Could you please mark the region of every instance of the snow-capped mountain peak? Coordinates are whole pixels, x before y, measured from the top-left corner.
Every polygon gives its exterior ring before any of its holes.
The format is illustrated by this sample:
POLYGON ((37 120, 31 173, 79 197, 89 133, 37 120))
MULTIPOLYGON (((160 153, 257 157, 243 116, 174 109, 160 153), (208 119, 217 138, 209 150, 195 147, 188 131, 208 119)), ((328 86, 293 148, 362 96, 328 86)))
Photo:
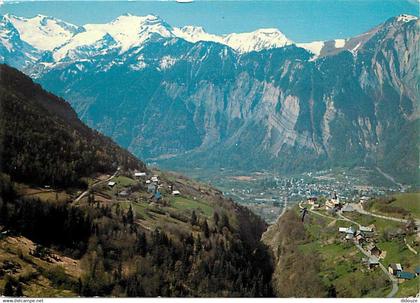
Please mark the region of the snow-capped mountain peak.
POLYGON ((74 54, 79 54, 81 49, 92 55, 96 53, 91 50, 104 50, 104 43, 110 43, 109 47, 118 48, 121 54, 134 47, 140 46, 152 37, 157 36, 165 38, 177 37, 193 43, 200 41, 210 41, 227 45, 238 52, 258 51, 269 48, 281 47, 294 43, 277 29, 270 28, 257 30, 249 33, 235 33, 224 35, 217 35, 206 32, 201 26, 187 26, 180 28, 174 28, 155 15, 137 16, 129 14, 122 15, 107 23, 101 24, 87 24, 81 27, 55 18, 39 14, 31 18, 27 18, 10 15, 3 16, 8 20, 18 32, 20 39, 41 52, 48 51, 52 52, 52 58, 56 61, 64 60, 66 56, 71 56, 65 60, 76 59, 74 54))
MULTIPOLYGON (((37 15, 31 18, 27 18, 10 15, 4 15, 0 21, 0 41, 4 48, 12 51, 14 45, 20 45, 25 48, 31 49, 28 53, 50 58, 49 64, 65 61, 71 61, 81 59, 90 59, 98 55, 104 54, 108 51, 119 54, 125 53, 131 49, 142 46, 153 37, 176 38, 183 39, 192 43, 203 41, 215 42, 229 46, 238 53, 244 53, 282 47, 293 44, 303 48, 314 54, 313 59, 344 50, 348 50, 355 53, 371 35, 370 33, 351 39, 339 39, 328 41, 319 41, 307 43, 295 43, 286 37, 282 32, 275 28, 263 28, 250 32, 219 35, 206 32, 202 27, 189 25, 181 28, 173 27, 155 15, 137 16, 129 14, 124 14, 107 23, 101 24, 88 24, 80 26, 65 22, 56 18, 43 15, 37 15)), ((417 17, 408 15, 402 15, 388 20, 387 24, 399 24, 417 19, 417 17)))
POLYGON ((397 15, 396 20, 399 22, 408 22, 413 20, 417 20, 418 18, 418 17, 411 15, 406 14, 402 14, 398 16, 397 15))
POLYGON ((8 14, 4 16, 12 23, 19 33, 22 40, 40 50, 52 50, 66 43, 75 35, 83 31, 83 28, 63 21, 55 18, 42 15, 39 14, 32 18, 17 17, 13 15, 8 14))
POLYGON ((173 33, 178 37, 193 43, 200 41, 210 41, 224 44, 224 40, 223 36, 220 36, 212 34, 206 32, 203 27, 197 26, 193 26, 189 25, 181 28, 175 28, 173 29, 173 33))
POLYGON ((267 28, 259 29, 253 32, 243 33, 234 33, 226 35, 216 35, 208 33, 201 27, 193 26, 186 26, 182 28, 175 28, 174 31, 175 35, 188 41, 194 43, 200 41, 211 41, 227 45, 237 51, 242 52, 259 51, 259 50, 278 47, 281 47, 294 43, 277 29, 271 28, 267 28))
POLYGON ((293 44, 293 42, 287 38, 284 34, 277 29, 271 28, 263 28, 252 32, 246 33, 240 33, 238 34, 234 33, 227 35, 224 39, 227 45, 240 52, 259 51, 265 49, 276 48, 283 47, 287 45, 293 44))
POLYGON ((140 16, 136 16, 129 14, 125 14, 118 17, 109 23, 103 24, 88 24, 84 26, 87 32, 102 33, 107 33, 113 37, 121 46, 121 51, 123 52, 131 48, 131 47, 139 45, 148 39, 154 34, 157 34, 163 37, 172 37, 173 35, 171 26, 155 15, 140 16))

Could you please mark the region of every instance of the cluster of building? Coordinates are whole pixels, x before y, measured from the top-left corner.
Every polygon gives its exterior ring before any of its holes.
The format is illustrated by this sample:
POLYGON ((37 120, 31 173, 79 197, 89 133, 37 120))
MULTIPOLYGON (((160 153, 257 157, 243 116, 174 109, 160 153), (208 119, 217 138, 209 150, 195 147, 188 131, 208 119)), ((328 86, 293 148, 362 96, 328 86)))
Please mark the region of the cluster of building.
POLYGON ((399 281, 399 282, 403 282, 405 280, 410 280, 415 278, 415 277, 420 275, 420 266, 416 266, 415 271, 414 273, 406 271, 404 271, 402 265, 399 263, 392 263, 388 265, 388 272, 396 277, 399 281))
MULTIPOLYGON (((362 198, 366 196, 370 197, 381 196, 387 192, 397 190, 397 187, 393 188, 373 185, 366 185, 364 179, 368 173, 365 169, 357 169, 353 172, 347 172, 343 171, 339 172, 328 170, 304 173, 296 177, 288 177, 275 174, 268 172, 256 172, 252 174, 246 173, 247 179, 233 178, 232 174, 237 175, 235 171, 230 172, 223 170, 216 176, 212 176, 210 180, 213 185, 222 190, 225 196, 231 197, 237 202, 250 208, 255 211, 260 215, 268 222, 274 222, 283 209, 286 199, 291 203, 301 201, 309 196, 328 197, 331 192, 339 192, 341 200, 357 202, 362 198)), ((330 203, 334 201, 329 201, 329 207, 336 207, 330 203)), ((318 207, 316 202, 314 208, 318 207)), ((209 177, 205 175, 204 179, 209 177)))
MULTIPOLYGON (((333 212, 339 212, 337 211, 346 212, 351 212, 355 211, 353 203, 348 203, 344 202, 339 198, 335 192, 331 195, 331 197, 322 202, 318 198, 313 196, 308 198, 307 199, 306 201, 308 205, 309 205, 314 209, 319 209, 323 208, 326 210, 333 212)), ((359 202, 363 203, 364 202, 368 200, 369 198, 365 196, 363 196, 359 198, 359 202)))
POLYGON ((352 226, 347 228, 348 227, 339 227, 339 232, 344 234, 344 239, 348 241, 353 241, 360 245, 368 244, 367 245, 366 249, 371 255, 380 256, 381 252, 373 243, 373 239, 375 226, 372 225, 368 226, 360 226, 358 230, 352 226))
MULTIPOLYGON (((151 199, 153 199, 157 202, 162 199, 162 194, 161 189, 164 185, 161 183, 158 175, 154 175, 149 178, 147 172, 134 172, 133 176, 135 180, 139 180, 145 184, 148 192, 152 194, 151 199)), ((123 198, 129 196, 131 192, 131 188, 127 187, 122 190, 118 193, 118 196, 123 198)), ((176 196, 181 194, 179 190, 174 190, 173 185, 168 185, 169 191, 172 195, 176 196)), ((116 181, 109 181, 108 186, 112 188, 116 185, 116 181)))
POLYGON ((347 211, 354 211, 353 207, 349 204, 343 203, 337 195, 336 193, 332 193, 331 198, 326 199, 323 203, 317 197, 313 196, 308 198, 307 200, 307 204, 311 205, 313 209, 318 209, 323 207, 327 210, 340 211, 338 210, 347 211))
MULTIPOLYGON (((348 241, 353 241, 358 244, 362 246, 364 250, 368 252, 371 255, 369 257, 362 260, 369 268, 373 268, 379 266, 380 262, 378 261, 384 257, 384 253, 381 249, 376 246, 373 239, 375 226, 371 225, 366 227, 365 226, 361 226, 357 229, 353 227, 339 227, 339 232, 345 234, 344 239, 348 241)), ((388 269, 389 273, 393 275, 401 282, 405 280, 409 280, 413 279, 420 274, 420 266, 417 266, 414 273, 402 270, 403 268, 400 263, 393 263, 388 265, 388 269)))

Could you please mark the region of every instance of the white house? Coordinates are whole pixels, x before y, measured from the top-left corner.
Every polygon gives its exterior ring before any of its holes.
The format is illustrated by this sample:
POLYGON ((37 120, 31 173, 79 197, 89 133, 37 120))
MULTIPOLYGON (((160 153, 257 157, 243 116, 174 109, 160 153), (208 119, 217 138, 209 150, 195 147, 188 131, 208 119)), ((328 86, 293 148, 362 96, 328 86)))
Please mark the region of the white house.
POLYGON ((373 228, 372 227, 360 226, 359 230, 362 232, 373 232, 373 228))
POLYGON ((115 186, 116 184, 116 182, 110 181, 109 183, 108 181, 108 186, 111 187, 115 186))
POLYGON ((173 192, 172 190, 172 195, 180 195, 180 191, 176 190, 174 190, 173 192))
POLYGON ((339 232, 340 232, 353 235, 355 234, 355 229, 352 227, 347 228, 345 227, 339 227, 339 232))
POLYGON ((144 172, 135 172, 134 175, 136 178, 145 177, 146 175, 146 173, 144 172))
POLYGON ((397 273, 402 271, 403 269, 400 263, 391 263, 393 264, 389 264, 388 268, 388 272, 391 274, 396 275, 397 273))

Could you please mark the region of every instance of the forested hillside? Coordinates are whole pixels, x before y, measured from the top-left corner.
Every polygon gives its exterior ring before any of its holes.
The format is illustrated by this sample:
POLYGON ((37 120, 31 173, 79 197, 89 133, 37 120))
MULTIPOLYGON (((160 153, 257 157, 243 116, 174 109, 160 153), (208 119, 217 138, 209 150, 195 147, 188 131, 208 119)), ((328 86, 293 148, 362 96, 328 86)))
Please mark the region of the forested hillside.
POLYGON ((1 170, 17 180, 33 182, 38 184, 69 185, 79 182, 79 178, 100 172, 114 172, 119 165, 125 168, 136 169, 144 168, 144 164, 129 153, 118 146, 110 139, 87 127, 78 119, 77 115, 67 102, 43 90, 40 85, 33 83, 31 79, 16 70, 5 65, 0 65, 0 91, 1 109, 0 124, 1 170))
POLYGON ((106 138, 83 125, 66 102, 44 91, 27 77, 12 68, 1 66, 0 88, 2 104, 2 170, 0 177, 0 294, 11 296, 191 296, 199 297, 214 296, 271 296, 272 260, 265 245, 259 241, 266 227, 265 223, 248 210, 223 197, 219 191, 179 176, 146 169, 141 162, 106 138), (133 172, 140 169, 146 172, 148 178, 159 178, 153 193, 148 190, 145 180, 133 177, 133 172), (80 181, 81 176, 89 184, 88 191, 80 181), (171 191, 175 186, 180 192, 176 197, 171 191), (112 188, 107 183, 108 179, 116 182, 112 188))

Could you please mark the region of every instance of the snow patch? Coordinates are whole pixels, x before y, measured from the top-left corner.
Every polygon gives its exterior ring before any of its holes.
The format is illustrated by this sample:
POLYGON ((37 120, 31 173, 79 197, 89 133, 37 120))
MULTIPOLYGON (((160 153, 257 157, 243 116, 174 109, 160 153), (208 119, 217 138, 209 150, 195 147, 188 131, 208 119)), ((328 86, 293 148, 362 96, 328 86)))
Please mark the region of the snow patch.
POLYGON ((403 14, 397 17, 397 19, 398 22, 408 22, 413 20, 417 20, 418 19, 417 17, 412 15, 403 14))
POLYGON ((338 39, 334 40, 335 42, 335 47, 338 48, 343 48, 345 45, 346 40, 344 39, 338 39))
POLYGON ((137 57, 137 62, 129 65, 130 69, 134 70, 136 71, 141 70, 147 67, 148 65, 144 60, 144 56, 142 54, 137 57))
POLYGON ((137 71, 144 69, 148 66, 145 62, 139 62, 135 64, 130 64, 129 67, 131 69, 137 71))
POLYGON ((317 57, 320 55, 321 51, 324 46, 325 42, 323 41, 313 41, 315 42, 303 43, 298 43, 297 46, 305 49, 309 51, 317 57))
POLYGON ((57 61, 59 61, 73 53, 79 49, 88 47, 91 49, 97 49, 101 47, 106 47, 104 39, 106 33, 99 31, 94 31, 93 30, 89 31, 83 32, 73 37, 71 41, 60 48, 53 53, 53 58, 57 61))
POLYGON ((177 60, 174 58, 170 56, 164 56, 160 61, 159 67, 161 71, 162 70, 163 70, 171 68, 176 62, 177 60))
POLYGON ((357 53, 357 51, 362 44, 362 42, 359 42, 354 48, 350 50, 353 54, 353 55, 357 53))

